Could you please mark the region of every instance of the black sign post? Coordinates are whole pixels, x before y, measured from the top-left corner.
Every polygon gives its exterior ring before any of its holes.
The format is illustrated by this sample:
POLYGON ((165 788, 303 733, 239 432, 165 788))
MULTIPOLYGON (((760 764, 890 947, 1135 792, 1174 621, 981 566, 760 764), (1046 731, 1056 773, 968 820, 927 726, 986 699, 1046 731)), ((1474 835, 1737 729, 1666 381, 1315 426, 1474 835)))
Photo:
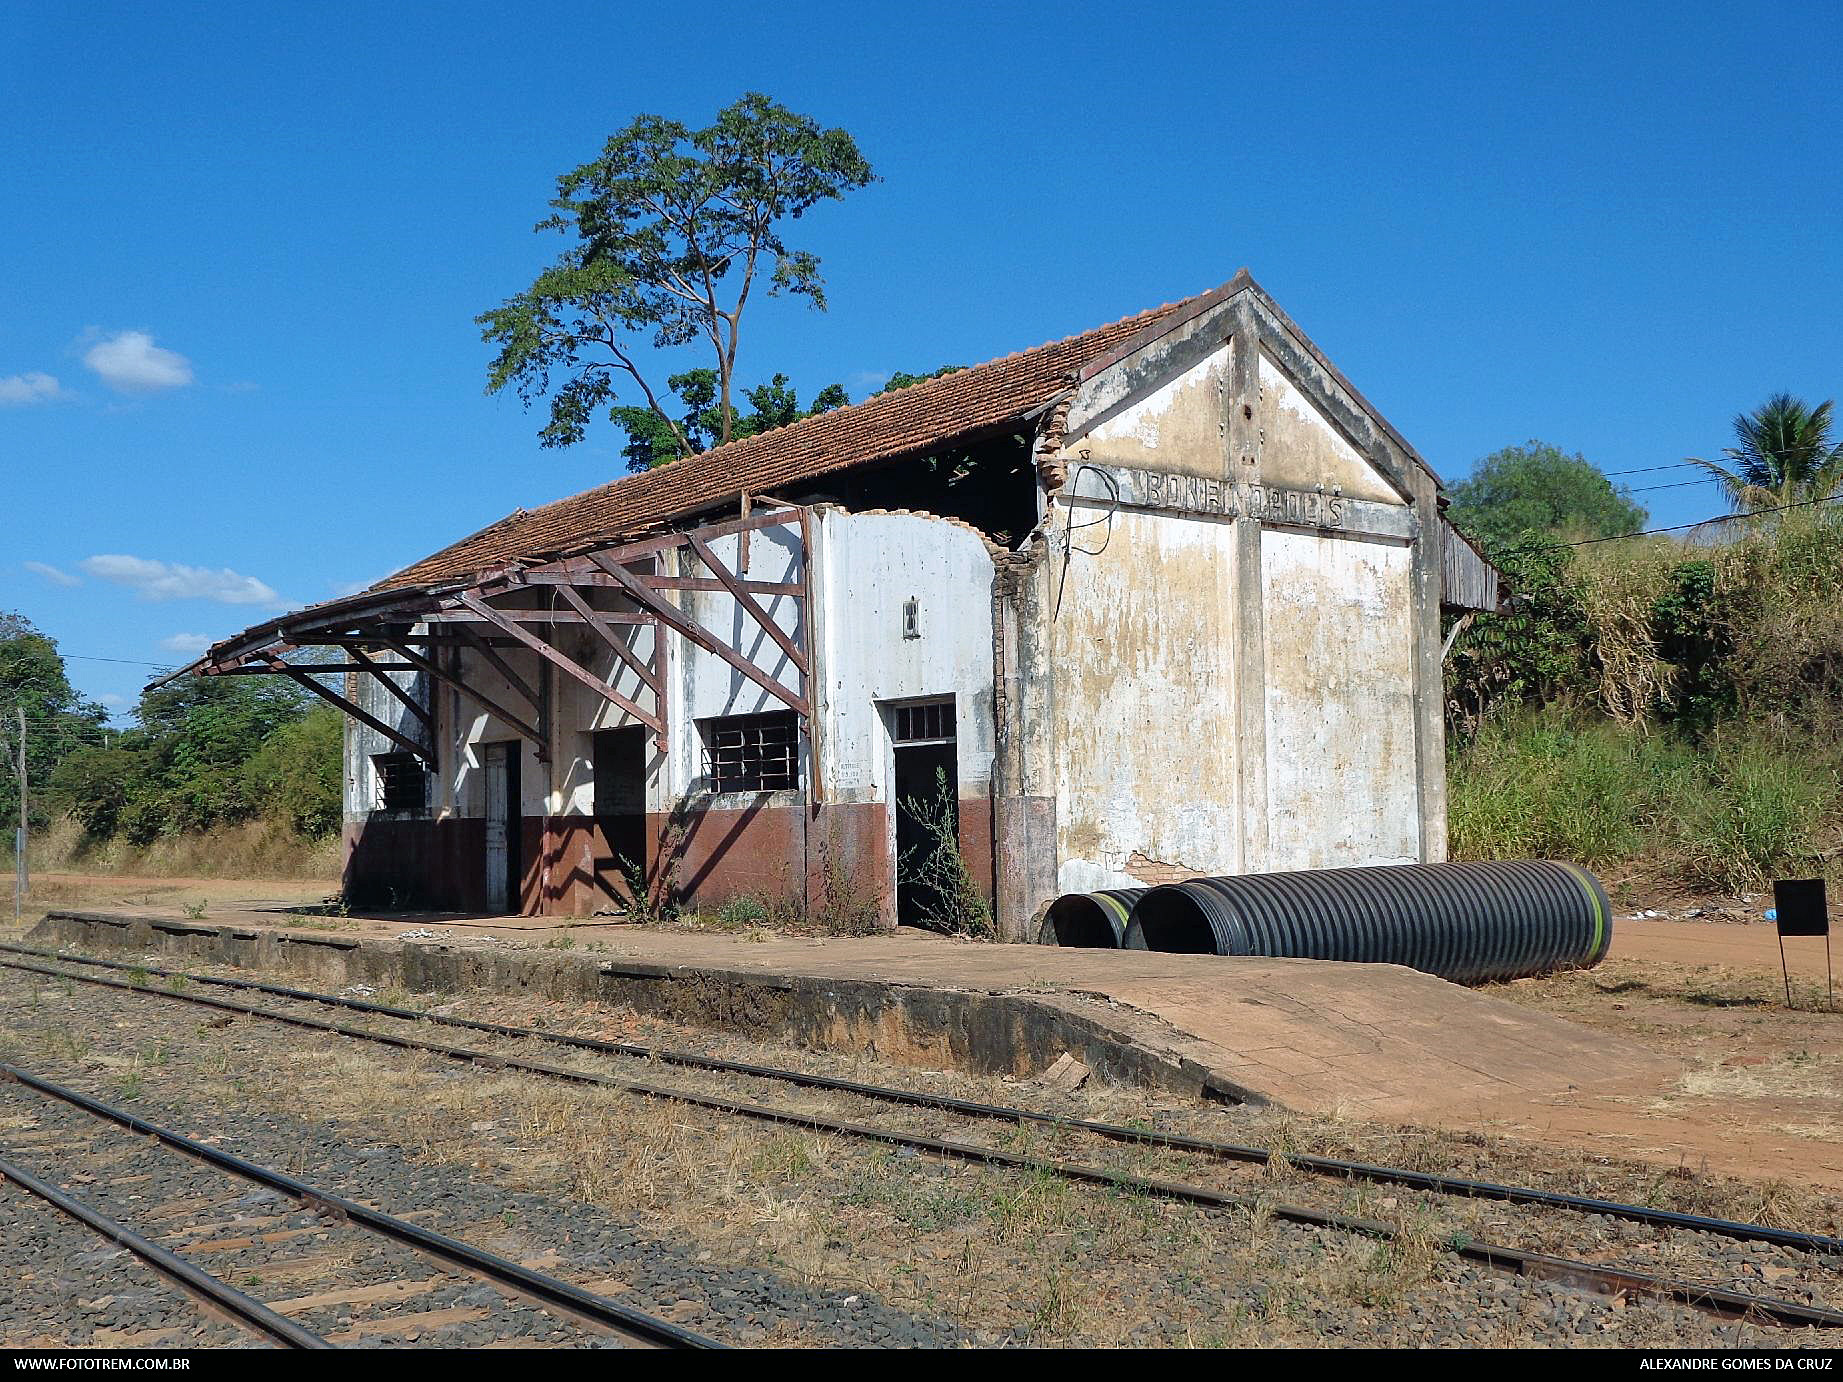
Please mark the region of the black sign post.
POLYGON ((1793 1005, 1783 940, 1788 936, 1801 937, 1822 936, 1825 940, 1828 1007, 1835 1008, 1829 937, 1829 923, 1824 879, 1774 880, 1775 913, 1788 1009, 1793 1005))

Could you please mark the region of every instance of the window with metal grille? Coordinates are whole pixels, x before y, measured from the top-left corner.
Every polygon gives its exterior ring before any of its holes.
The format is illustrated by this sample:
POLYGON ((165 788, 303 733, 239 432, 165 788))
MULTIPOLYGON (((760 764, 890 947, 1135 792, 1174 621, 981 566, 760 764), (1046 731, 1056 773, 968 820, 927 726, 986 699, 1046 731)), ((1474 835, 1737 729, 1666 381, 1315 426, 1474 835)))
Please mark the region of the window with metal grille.
POLYGON ((947 743, 955 740, 955 701, 951 698, 921 702, 898 703, 889 707, 890 725, 892 740, 896 745, 913 744, 947 743))
POLYGON ((374 756, 372 760, 379 782, 380 808, 386 811, 422 811, 427 805, 427 773, 422 759, 413 753, 402 752, 374 756))
POLYGON ((753 793, 796 789, 799 785, 797 716, 791 711, 707 719, 698 722, 705 743, 709 790, 718 793, 753 793))

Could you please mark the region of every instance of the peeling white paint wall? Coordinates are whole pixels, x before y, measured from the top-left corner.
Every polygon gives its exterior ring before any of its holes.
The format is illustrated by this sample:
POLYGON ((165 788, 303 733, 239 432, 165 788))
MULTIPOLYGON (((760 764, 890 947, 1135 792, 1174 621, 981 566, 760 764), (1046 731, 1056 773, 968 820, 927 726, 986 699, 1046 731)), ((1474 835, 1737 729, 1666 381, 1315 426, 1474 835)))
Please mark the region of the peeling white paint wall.
POLYGON ((1416 862, 1419 856, 1419 801, 1417 785, 1410 549, 1404 544, 1268 530, 1262 541, 1266 697, 1268 870, 1416 862))
POLYGON ((995 567, 983 537, 963 525, 914 513, 856 514, 829 507, 816 513, 823 649, 822 744, 829 801, 887 802, 890 740, 878 706, 881 702, 951 695, 956 699, 957 770, 961 797, 984 796, 990 783, 994 748, 992 591, 995 567), (916 599, 919 637, 904 638, 904 604, 916 599))
POLYGON ((1366 460, 1264 352, 1259 359, 1260 476, 1263 483, 1304 490, 1336 491, 1347 497, 1391 504, 1403 504, 1403 495, 1366 460))
POLYGON ((1125 869, 1134 854, 1200 873, 1237 872, 1237 755, 1233 728, 1234 528, 1225 522, 1121 511, 1103 524, 1092 511, 1074 510, 1074 545, 1058 584, 1059 600, 1054 617, 1058 881, 1064 891, 1143 885, 1125 869))

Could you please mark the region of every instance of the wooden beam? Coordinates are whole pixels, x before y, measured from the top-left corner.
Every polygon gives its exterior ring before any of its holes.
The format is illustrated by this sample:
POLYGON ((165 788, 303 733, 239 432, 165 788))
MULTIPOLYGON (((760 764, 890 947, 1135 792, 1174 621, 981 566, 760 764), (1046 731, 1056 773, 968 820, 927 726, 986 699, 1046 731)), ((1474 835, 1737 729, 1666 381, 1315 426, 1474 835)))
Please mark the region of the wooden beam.
POLYGON ((788 689, 722 642, 642 583, 640 579, 603 553, 592 553, 590 558, 620 580, 637 603, 694 644, 720 658, 748 678, 803 716, 811 714, 806 699, 788 689))
MULTIPOLYGON (((407 663, 378 663, 370 664, 348 663, 298 664, 316 674, 355 672, 412 672, 420 670, 407 663)), ((272 669, 265 665, 244 665, 225 668, 208 667, 202 670, 202 675, 274 675, 272 669)))
MULTIPOLYGON (((730 588, 721 582, 707 578, 663 575, 645 575, 640 578, 649 588, 657 590, 684 590, 705 593, 723 593, 730 588)), ((738 581, 741 588, 752 594, 775 596, 799 596, 803 587, 796 582, 738 581)))
MULTIPOLYGON (((802 559, 802 626, 807 632, 809 650, 814 646, 814 583, 811 578, 812 546, 812 509, 805 507, 797 509, 802 559)), ((810 715, 803 722, 809 759, 808 798, 814 808, 821 808, 825 802, 825 775, 822 762, 823 716, 810 715)), ((811 669, 819 665, 816 653, 809 660, 803 686, 811 692, 818 682, 811 669)))
MULTIPOLYGON (((534 571, 526 573, 526 580, 516 584, 528 587, 574 586, 580 588, 621 589, 620 583, 600 570, 588 571, 567 569, 555 571, 534 571)), ((723 588, 717 583, 706 578, 657 575, 642 574, 643 581, 654 589, 688 589, 714 592, 723 588)), ((760 581, 742 581, 744 588, 757 595, 794 595, 800 593, 798 582, 760 581)), ((509 583, 477 588, 476 593, 489 596, 518 586, 509 583)))
MULTIPOLYGON (((647 665, 640 660, 626 640, 620 638, 606 622, 590 617, 589 623, 623 663, 638 675, 653 693, 657 706, 661 697, 661 685, 647 665)), ((578 592, 567 586, 557 588, 565 600, 586 616, 593 616, 596 612, 592 610, 578 592)))
MULTIPOLYGON (((683 545, 686 540, 686 532, 673 532, 595 550, 572 554, 572 557, 585 556, 594 559, 609 557, 617 561, 627 561, 668 551, 683 545)), ((720 537, 777 526, 791 526, 792 520, 788 514, 755 514, 746 519, 731 520, 699 526, 695 530, 708 540, 720 537)), ((764 496, 755 495, 755 502, 764 502, 764 496)), ((799 507, 784 504, 785 509, 799 507)))
POLYGON ((663 723, 658 717, 617 692, 557 649, 527 631, 517 623, 501 619, 499 611, 468 592, 458 592, 455 598, 489 622, 498 623, 509 633, 548 661, 593 690, 637 720, 659 732, 663 732, 663 723))
MULTIPOLYGON (((446 610, 420 615, 420 621, 433 625, 490 622, 506 628, 519 624, 581 624, 583 618, 573 611, 531 610, 495 610, 496 617, 487 620, 476 612, 470 599, 471 591, 454 596, 467 606, 467 610, 446 610)), ((624 611, 613 611, 598 615, 611 623, 638 624, 651 622, 650 616, 624 611)))
POLYGON ((400 644, 388 640, 385 646, 391 646, 428 675, 455 690, 532 742, 543 756, 547 750, 543 736, 537 728, 438 665, 433 661, 400 644))
POLYGON ((805 678, 808 670, 807 659, 794 641, 728 570, 703 538, 694 534, 688 539, 698 557, 735 599, 779 646, 805 678))
POLYGON ((300 668, 274 658, 270 664, 273 671, 287 676, 349 715, 435 767, 437 762, 433 749, 418 743, 315 680, 300 668))
POLYGON ((432 740, 433 736, 433 720, 429 709, 416 700, 414 696, 394 681, 357 645, 351 645, 347 651, 361 664, 363 669, 371 672, 378 682, 417 717, 432 740))

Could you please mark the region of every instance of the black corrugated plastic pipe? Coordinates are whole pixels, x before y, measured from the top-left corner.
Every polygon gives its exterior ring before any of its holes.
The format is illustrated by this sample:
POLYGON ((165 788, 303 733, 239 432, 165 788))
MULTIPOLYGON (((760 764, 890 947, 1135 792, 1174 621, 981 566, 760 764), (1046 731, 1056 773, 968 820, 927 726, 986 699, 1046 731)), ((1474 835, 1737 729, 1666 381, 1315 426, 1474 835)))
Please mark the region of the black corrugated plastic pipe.
POLYGON ((1572 864, 1549 861, 1491 861, 1366 867, 1207 878, 1147 890, 1134 905, 1124 938, 1124 948, 1176 952, 1309 958, 1404 965, 1461 983, 1479 983, 1596 965, 1604 956, 1611 938, 1611 906, 1601 885, 1588 871, 1572 864))
POLYGON ((1048 907, 1038 938, 1038 943, 1068 947, 1118 948, 1123 945, 1125 931, 1132 908, 1147 888, 1103 890, 1091 893, 1071 893, 1058 898, 1048 907))

